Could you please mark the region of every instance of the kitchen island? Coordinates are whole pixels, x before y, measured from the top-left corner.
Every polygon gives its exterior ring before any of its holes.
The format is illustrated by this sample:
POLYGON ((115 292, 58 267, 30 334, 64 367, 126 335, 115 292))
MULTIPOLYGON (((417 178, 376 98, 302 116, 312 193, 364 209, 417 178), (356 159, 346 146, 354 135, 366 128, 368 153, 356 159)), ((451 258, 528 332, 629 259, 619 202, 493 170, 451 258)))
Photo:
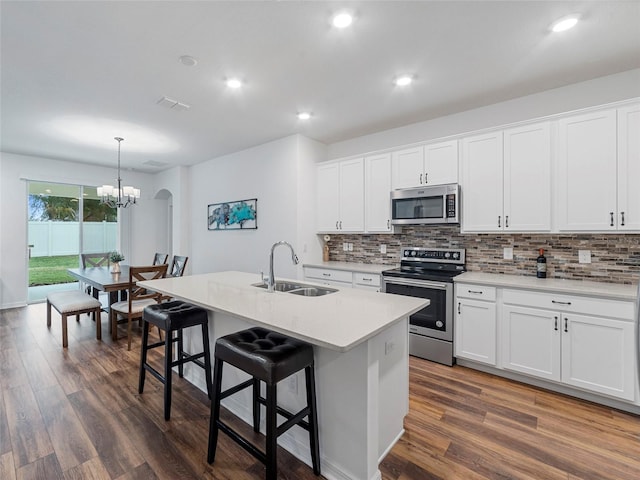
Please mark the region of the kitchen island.
MULTIPOLYGON (((253 285, 261 281, 260 275, 238 272, 214 273, 140 282, 141 286, 201 306, 209 311, 209 334, 213 343, 217 337, 257 325, 306 341, 314 345, 322 475, 329 479, 375 480, 382 478, 377 465, 404 432, 403 420, 408 412, 408 316, 429 304, 423 299, 341 288, 334 293, 317 297, 307 297, 281 292, 270 293, 253 285)), ((292 411, 298 411, 306 403, 303 374, 299 372, 279 384, 278 403, 292 411)), ((310 466, 307 431, 293 428, 279 438, 279 444, 310 466)), ((251 393, 249 389, 222 401, 224 406, 247 423, 251 423, 251 393)), ((224 367, 223 390, 249 377, 232 367, 224 367)), ((193 329, 184 334, 185 351, 199 351, 202 341, 201 334, 193 329)), ((206 386, 202 368, 185 368, 185 377, 204 391, 206 386)))

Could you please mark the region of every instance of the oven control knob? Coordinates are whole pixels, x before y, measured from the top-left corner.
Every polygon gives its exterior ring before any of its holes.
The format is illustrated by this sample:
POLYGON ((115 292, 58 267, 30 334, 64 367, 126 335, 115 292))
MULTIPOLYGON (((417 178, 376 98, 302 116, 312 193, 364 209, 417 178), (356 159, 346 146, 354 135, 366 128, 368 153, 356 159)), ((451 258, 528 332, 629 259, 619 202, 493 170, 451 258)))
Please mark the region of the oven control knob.
POLYGON ((438 328, 442 328, 444 324, 443 323, 442 321, 438 320, 437 322, 436 320, 436 325, 438 328))
POLYGON ((448 252, 447 252, 444 254, 445 258, 448 258, 452 255, 448 252))
POLYGON ((411 256, 416 256, 417 254, 418 253, 414 250, 415 251, 411 251, 411 256))
POLYGON ((453 254, 453 259, 458 260, 460 256, 459 253, 455 252, 453 254))
POLYGON ((408 257, 410 255, 410 251, 408 250, 404 250, 404 253, 403 253, 405 257, 408 257))

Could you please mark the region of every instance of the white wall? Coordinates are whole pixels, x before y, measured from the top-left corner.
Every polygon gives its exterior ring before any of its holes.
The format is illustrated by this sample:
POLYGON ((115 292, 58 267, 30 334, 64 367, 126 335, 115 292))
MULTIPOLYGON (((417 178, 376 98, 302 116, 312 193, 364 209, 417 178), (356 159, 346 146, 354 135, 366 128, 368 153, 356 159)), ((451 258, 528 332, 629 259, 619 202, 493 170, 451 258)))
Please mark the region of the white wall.
POLYGON ((328 145, 328 159, 334 159, 357 155, 464 133, 507 124, 628 99, 640 96, 640 68, 550 90, 480 108, 355 138, 328 145))
MULTIPOLYGON (((9 308, 25 305, 27 300, 27 268, 28 260, 27 237, 27 180, 95 186, 114 181, 117 176, 116 169, 43 158, 4 153, 0 153, 0 223, 3 232, 0 241, 0 308, 9 308)), ((148 232, 156 232, 156 203, 151 197, 153 181, 153 175, 133 172, 125 172, 125 181, 141 188, 141 198, 139 204, 124 210, 121 217, 121 249, 128 264, 149 264, 156 247, 157 238, 148 232)))
MULTIPOLYGON (((258 282, 260 272, 268 273, 270 248, 276 241, 285 240, 292 244, 302 262, 311 255, 319 255, 314 229, 315 221, 315 162, 326 158, 323 145, 295 134, 289 137, 211 160, 191 167, 190 175, 191 199, 192 273, 199 273, 230 270, 238 270, 255 273, 258 282), (245 230, 209 231, 207 227, 207 206, 212 203, 257 198, 257 230, 245 230)), ((285 247, 278 247, 275 253, 274 269, 278 277, 297 278, 297 272, 285 247)))

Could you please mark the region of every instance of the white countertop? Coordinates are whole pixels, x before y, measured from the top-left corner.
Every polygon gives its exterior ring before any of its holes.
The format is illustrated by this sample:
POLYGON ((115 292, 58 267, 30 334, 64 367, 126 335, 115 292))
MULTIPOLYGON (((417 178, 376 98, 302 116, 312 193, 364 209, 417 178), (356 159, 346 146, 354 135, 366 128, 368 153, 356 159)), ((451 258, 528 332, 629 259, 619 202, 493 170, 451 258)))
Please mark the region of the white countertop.
POLYGON ((350 262, 330 261, 325 262, 309 263, 304 263, 303 267, 323 268, 337 270, 348 271, 371 274, 381 274, 382 271, 396 268, 396 265, 371 264, 350 262))
POLYGON ((428 305, 428 300, 405 296, 385 294, 337 286, 338 292, 318 297, 305 297, 283 292, 268 293, 265 289, 251 286, 261 281, 259 274, 229 271, 138 282, 140 286, 184 300, 215 312, 223 312, 259 325, 322 347, 344 352, 367 340, 396 322, 428 305))
POLYGON ((511 288, 517 288, 571 294, 605 297, 611 299, 635 301, 637 294, 638 286, 598 282, 547 278, 541 279, 531 276, 525 276, 502 274, 496 274, 476 272, 466 272, 453 278, 456 283, 469 283, 511 288))

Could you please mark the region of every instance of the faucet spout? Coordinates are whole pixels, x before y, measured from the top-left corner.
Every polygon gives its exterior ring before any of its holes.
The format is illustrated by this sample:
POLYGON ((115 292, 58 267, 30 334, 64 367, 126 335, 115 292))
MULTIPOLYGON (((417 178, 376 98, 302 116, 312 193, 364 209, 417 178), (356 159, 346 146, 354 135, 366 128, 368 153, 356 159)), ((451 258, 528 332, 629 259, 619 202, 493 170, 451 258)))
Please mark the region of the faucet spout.
POLYGON ((298 264, 299 262, 298 258, 296 254, 292 245, 285 241, 280 241, 273 244, 271 248, 269 262, 269 274, 267 288, 267 292, 274 292, 275 284, 275 279, 273 263, 274 251, 278 246, 283 245, 287 246, 291 251, 291 256, 293 264, 298 264))

